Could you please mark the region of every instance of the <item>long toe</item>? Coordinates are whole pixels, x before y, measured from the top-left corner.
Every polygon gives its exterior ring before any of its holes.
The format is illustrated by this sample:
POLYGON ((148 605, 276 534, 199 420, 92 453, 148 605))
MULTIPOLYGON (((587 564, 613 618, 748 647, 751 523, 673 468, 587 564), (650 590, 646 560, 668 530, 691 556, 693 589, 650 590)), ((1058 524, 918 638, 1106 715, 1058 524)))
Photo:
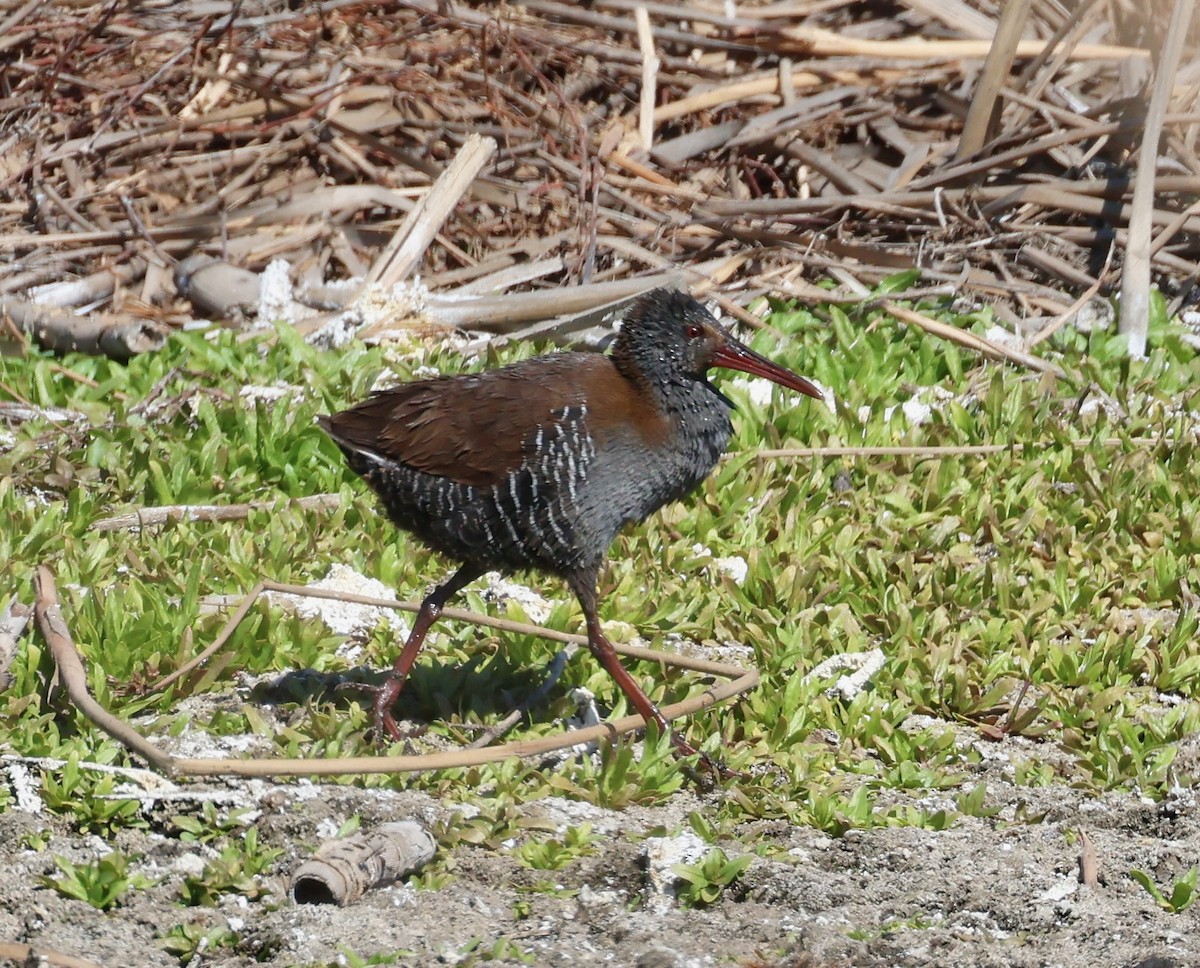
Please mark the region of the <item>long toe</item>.
POLYGON ((391 711, 393 705, 400 694, 403 681, 392 674, 376 689, 373 707, 376 737, 380 741, 386 743, 393 741, 401 742, 421 736, 427 731, 428 726, 418 726, 405 730, 399 728, 391 711))
POLYGON ((401 729, 396 722, 391 709, 400 692, 400 685, 394 677, 389 676, 381 685, 357 682, 346 682, 338 685, 338 691, 354 691, 361 694, 366 693, 372 697, 373 730, 376 740, 386 745, 392 742, 400 742, 419 737, 427 731, 427 726, 418 726, 408 729, 401 729))
POLYGON ((400 729, 389 709, 375 708, 374 731, 376 740, 385 745, 395 742, 404 742, 418 738, 426 733, 429 727, 425 724, 416 725, 406 729, 400 729))
POLYGON ((707 753, 693 748, 677 731, 672 731, 672 744, 677 755, 682 756, 696 756, 698 760, 698 767, 697 776, 701 773, 705 773, 714 778, 725 780, 737 778, 746 778, 747 774, 732 770, 721 761, 713 758, 707 753))

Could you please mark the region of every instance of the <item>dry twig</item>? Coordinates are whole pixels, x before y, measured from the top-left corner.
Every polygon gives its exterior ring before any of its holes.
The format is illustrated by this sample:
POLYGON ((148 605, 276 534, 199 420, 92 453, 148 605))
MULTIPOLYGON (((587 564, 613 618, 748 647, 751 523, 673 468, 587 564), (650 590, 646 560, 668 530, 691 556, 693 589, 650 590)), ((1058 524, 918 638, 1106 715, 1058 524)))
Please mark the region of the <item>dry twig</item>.
MULTIPOLYGON (((216 32, 202 6, 178 4, 156 7, 152 24, 134 10, 83 0, 66 8, 50 5, 34 28, 28 3, 12 13, 2 43, 13 76, 0 115, 4 151, 0 182, 13 203, 0 209, 0 253, 15 265, 0 286, 23 316, 37 295, 120 315, 126 286, 145 278, 145 321, 157 333, 196 316, 231 312, 229 299, 202 299, 204 287, 164 287, 164 264, 201 255, 244 271, 248 297, 233 300, 233 311, 254 302, 253 282, 269 259, 284 257, 302 282, 415 275, 448 305, 460 288, 481 300, 550 296, 523 304, 519 326, 511 307, 484 302, 458 310, 455 325, 474 325, 473 310, 497 332, 539 326, 554 317, 555 295, 584 283, 636 285, 638 275, 730 259, 729 284, 793 267, 813 282, 847 271, 867 287, 900 268, 918 267, 925 287, 951 278, 976 299, 1003 303, 1011 315, 1037 310, 1030 289, 1064 307, 1095 282, 1094 255, 1123 240, 1132 214, 1131 152, 1142 132, 1140 116, 1115 117, 1123 78, 1159 41, 1132 34, 1116 0, 1093 0, 1076 23, 1034 3, 1010 57, 996 37, 995 7, 970 0, 887 0, 860 10, 833 3, 737 7, 732 18, 715 9, 613 0, 589 8, 543 0, 487 9, 430 0, 341 0, 313 5, 232 8, 216 32), (984 153, 951 163, 956 148, 974 150, 999 98, 1008 104, 984 153), (966 130, 954 91, 974 92, 966 130), (437 181, 457 160, 465 167, 458 185, 437 181), (495 141, 485 172, 474 150, 495 141)), ((1195 91, 1182 92, 1177 112, 1164 118, 1163 152, 1178 174, 1158 179, 1149 219, 1164 230, 1149 254, 1155 283, 1173 294, 1199 273, 1200 221, 1193 212, 1195 91)), ((92 320, 65 316, 40 321, 53 346, 128 353, 159 344, 98 338, 92 320)), ((1003 22, 1022 20, 1010 3, 1003 22)))
MULTIPOLYGON (((203 776, 307 776, 424 771, 482 764, 516 756, 536 756, 636 731, 645 725, 639 715, 538 739, 512 742, 495 747, 413 755, 319 759, 257 759, 235 760, 176 757, 164 751, 102 708, 86 690, 86 675, 58 608, 53 576, 44 565, 37 572, 37 618, 68 694, 79 710, 96 725, 167 775, 203 776)), ((660 709, 668 720, 693 713, 747 692, 759 683, 758 671, 723 663, 634 646, 616 645, 617 654, 727 679, 696 696, 660 709)), ((263 580, 255 586, 207 650, 156 687, 166 688, 213 656, 230 637, 264 589, 311 597, 329 598, 415 612, 419 605, 263 580)), ((531 634, 561 642, 586 643, 586 637, 455 609, 444 609, 443 616, 495 628, 531 634)))
POLYGON ((286 500, 269 500, 227 505, 178 505, 143 508, 115 516, 99 519, 92 523, 91 530, 101 532, 161 526, 174 521, 219 521, 242 520, 254 511, 277 509, 282 506, 304 511, 333 509, 340 505, 340 496, 336 494, 321 494, 286 500))
POLYGON ((1194 10, 1194 0, 1175 0, 1167 33, 1165 47, 1155 73, 1155 84, 1146 114, 1144 136, 1139 152, 1138 172, 1134 187, 1122 280, 1119 331, 1127 336, 1130 356, 1144 357, 1149 322, 1151 270, 1151 229, 1154 218, 1154 204, 1159 147, 1164 121, 1194 10))
POLYGON ((87 690, 86 673, 58 604, 57 591, 53 573, 44 565, 38 568, 35 577, 35 612, 39 626, 50 650, 59 676, 68 696, 78 710, 99 728, 148 761, 157 769, 169 775, 174 772, 174 759, 149 742, 124 722, 111 714, 97 703, 87 690))

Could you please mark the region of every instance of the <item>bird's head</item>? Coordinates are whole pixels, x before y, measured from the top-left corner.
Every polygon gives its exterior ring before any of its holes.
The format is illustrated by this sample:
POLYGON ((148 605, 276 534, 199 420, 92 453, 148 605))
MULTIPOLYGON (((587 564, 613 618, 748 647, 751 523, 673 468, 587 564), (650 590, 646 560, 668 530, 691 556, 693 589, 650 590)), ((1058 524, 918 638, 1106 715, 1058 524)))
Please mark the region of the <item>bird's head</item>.
POLYGON ((764 378, 810 397, 822 399, 822 392, 811 382, 755 352, 736 338, 691 296, 674 289, 660 288, 639 297, 629 308, 614 346, 614 359, 623 371, 634 370, 629 375, 655 382, 681 382, 687 379, 703 381, 708 370, 715 367, 737 370, 764 378))

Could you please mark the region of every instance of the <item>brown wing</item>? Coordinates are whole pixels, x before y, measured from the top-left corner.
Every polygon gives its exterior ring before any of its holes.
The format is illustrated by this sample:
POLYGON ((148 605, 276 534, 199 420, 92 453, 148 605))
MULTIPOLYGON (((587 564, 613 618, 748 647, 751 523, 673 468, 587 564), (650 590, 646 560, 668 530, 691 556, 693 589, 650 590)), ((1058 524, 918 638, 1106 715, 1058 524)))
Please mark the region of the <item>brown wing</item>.
POLYGON ((593 401, 612 401, 611 412, 596 418, 629 419, 633 408, 629 396, 631 390, 607 357, 593 353, 571 352, 545 355, 493 371, 419 381, 376 393, 362 403, 323 420, 322 425, 343 447, 370 452, 423 472, 473 486, 489 486, 503 480, 509 471, 537 452, 538 428, 553 426, 561 417, 561 409, 593 401))

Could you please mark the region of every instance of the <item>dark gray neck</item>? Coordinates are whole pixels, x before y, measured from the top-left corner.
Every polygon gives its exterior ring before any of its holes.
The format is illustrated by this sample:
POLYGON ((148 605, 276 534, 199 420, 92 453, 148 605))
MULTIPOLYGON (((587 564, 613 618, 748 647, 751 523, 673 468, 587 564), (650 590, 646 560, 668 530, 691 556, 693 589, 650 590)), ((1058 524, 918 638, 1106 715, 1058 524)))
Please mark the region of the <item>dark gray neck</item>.
POLYGON ((649 479, 655 507, 688 494, 709 474, 725 450, 733 431, 729 416, 733 405, 702 376, 685 373, 679 360, 667 358, 653 340, 639 330, 623 330, 613 350, 612 359, 618 370, 652 400, 671 422, 669 438, 661 449, 650 455, 642 474, 649 479))
POLYGON ((682 381, 661 384, 653 389, 673 424, 670 446, 664 454, 667 480, 671 491, 670 501, 689 492, 708 476, 725 450, 732 435, 730 416, 732 404, 705 380, 685 377, 682 381))

